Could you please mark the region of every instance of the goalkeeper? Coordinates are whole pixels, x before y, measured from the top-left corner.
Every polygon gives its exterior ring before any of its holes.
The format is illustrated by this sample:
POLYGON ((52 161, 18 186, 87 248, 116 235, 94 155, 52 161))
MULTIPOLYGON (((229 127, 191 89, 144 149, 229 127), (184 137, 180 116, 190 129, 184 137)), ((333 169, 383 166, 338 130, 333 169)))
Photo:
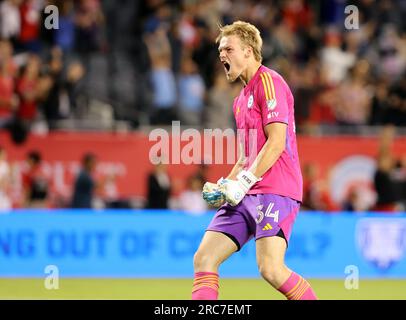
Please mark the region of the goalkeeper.
POLYGON ((244 131, 241 151, 239 160, 225 179, 221 178, 216 184, 207 182, 203 189, 203 198, 211 205, 220 206, 207 229, 194 258, 194 279, 191 299, 200 299, 213 300, 218 298, 218 269, 221 263, 229 257, 251 239, 255 237, 257 263, 262 277, 273 287, 279 291, 289 299, 317 299, 308 282, 285 265, 284 259, 292 228, 302 200, 302 178, 296 143, 294 116, 294 103, 292 93, 283 78, 276 72, 262 65, 261 49, 262 41, 258 28, 248 23, 239 21, 220 28, 220 34, 217 39, 219 46, 219 56, 229 83, 240 79, 244 86, 239 95, 234 101, 233 110, 238 130, 244 131))

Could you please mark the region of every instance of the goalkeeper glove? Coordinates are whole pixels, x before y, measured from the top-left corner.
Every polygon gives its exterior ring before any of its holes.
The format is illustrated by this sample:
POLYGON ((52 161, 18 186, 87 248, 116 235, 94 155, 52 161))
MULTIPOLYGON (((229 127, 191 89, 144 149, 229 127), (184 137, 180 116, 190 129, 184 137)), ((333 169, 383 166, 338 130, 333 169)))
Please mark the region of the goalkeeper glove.
POLYGON ((222 205, 225 201, 224 195, 221 192, 219 188, 219 184, 220 185, 226 180, 221 178, 216 184, 208 182, 205 183, 203 189, 202 194, 203 198, 210 206, 214 207, 218 207, 222 205))
POLYGON ((239 204, 249 190, 256 182, 260 180, 253 174, 249 171, 242 170, 237 176, 237 180, 233 180, 223 179, 221 185, 220 183, 219 188, 225 199, 230 205, 235 206, 239 204))

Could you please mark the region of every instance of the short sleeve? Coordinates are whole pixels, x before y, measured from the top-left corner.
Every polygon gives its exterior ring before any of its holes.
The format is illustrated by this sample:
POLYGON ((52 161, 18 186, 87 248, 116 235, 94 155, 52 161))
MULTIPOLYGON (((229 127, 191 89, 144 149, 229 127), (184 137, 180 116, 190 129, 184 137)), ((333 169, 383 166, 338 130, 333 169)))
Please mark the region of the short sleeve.
POLYGON ((269 72, 264 72, 260 74, 259 83, 257 87, 257 99, 259 106, 261 114, 263 126, 273 122, 280 122, 288 124, 288 103, 286 93, 286 85, 283 80, 277 77, 272 77, 269 72))

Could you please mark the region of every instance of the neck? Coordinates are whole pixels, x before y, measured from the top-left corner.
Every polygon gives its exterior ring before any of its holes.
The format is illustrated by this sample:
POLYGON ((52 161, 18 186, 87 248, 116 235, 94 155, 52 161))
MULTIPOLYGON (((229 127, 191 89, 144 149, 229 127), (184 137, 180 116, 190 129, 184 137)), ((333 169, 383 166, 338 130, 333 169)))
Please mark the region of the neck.
POLYGON ((262 63, 255 60, 250 64, 249 64, 245 70, 240 76, 240 79, 243 83, 245 87, 258 70, 262 63))

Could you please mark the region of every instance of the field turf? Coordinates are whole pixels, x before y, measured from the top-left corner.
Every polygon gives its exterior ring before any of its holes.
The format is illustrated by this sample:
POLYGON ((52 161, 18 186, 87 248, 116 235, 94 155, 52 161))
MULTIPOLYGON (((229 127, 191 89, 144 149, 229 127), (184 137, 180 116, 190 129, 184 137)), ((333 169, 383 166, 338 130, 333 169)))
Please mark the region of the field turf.
MULTIPOLYGON (((0 299, 92 299, 157 300, 190 300, 192 279, 69 279, 59 279, 59 290, 46 290, 44 284, 44 279, 11 279, 0 278, 0 299)), ((387 279, 383 280, 360 280, 358 289, 347 290, 344 286, 344 280, 332 280, 308 279, 320 299, 347 300, 354 300, 397 299, 406 300, 406 280, 387 279)), ((220 300, 276 300, 285 298, 260 279, 220 279, 220 300)))

